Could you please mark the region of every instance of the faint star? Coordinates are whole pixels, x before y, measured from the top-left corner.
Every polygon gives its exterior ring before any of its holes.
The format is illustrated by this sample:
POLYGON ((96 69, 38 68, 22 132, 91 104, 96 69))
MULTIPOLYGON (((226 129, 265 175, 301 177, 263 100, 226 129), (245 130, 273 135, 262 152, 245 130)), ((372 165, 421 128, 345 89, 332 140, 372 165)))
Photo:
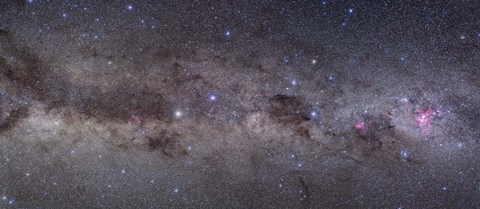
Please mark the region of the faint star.
POLYGON ((402 149, 400 152, 400 157, 402 161, 406 161, 410 158, 410 154, 406 149, 402 149))
POLYGON ((328 81, 332 82, 336 79, 335 78, 333 75, 329 75, 326 77, 328 81))

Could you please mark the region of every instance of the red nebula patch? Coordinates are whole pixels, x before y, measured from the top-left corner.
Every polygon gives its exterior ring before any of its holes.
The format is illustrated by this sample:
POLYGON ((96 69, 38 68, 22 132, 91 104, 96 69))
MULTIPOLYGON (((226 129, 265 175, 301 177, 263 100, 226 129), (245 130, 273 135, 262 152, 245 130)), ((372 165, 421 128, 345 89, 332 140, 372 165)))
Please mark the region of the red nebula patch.
POLYGON ((433 118, 431 117, 436 115, 436 112, 430 109, 426 109, 428 110, 421 110, 417 111, 417 114, 415 118, 415 122, 416 122, 421 131, 422 135, 426 136, 430 136, 432 131, 431 123, 432 119, 433 118))
POLYGON ((435 112, 432 110, 420 110, 417 115, 415 121, 416 119, 417 124, 421 127, 425 127, 430 125, 431 123, 431 116, 435 115, 435 112))
POLYGON ((366 131, 365 130, 365 122, 361 121, 357 121, 354 126, 355 130, 359 131, 360 132, 366 131))

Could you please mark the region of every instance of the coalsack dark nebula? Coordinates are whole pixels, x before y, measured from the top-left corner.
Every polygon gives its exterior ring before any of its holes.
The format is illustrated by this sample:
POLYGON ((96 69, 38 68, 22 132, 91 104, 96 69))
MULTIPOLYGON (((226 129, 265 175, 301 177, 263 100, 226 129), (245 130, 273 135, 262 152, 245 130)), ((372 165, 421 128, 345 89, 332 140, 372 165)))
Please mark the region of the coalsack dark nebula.
POLYGON ((343 208, 476 208, 480 199, 480 186, 478 149, 480 136, 480 81, 479 77, 480 39, 480 7, 477 1, 412 2, 324 1, 280 2, 257 1, 57 1, 0 1, 0 208, 343 208))

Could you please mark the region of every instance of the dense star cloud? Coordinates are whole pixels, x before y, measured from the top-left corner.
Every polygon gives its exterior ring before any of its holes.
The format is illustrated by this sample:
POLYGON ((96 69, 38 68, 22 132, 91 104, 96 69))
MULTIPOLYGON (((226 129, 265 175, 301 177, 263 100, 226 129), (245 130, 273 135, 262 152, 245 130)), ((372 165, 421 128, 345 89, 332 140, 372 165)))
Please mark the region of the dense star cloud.
POLYGON ((478 208, 480 200, 480 71, 480 4, 476 1, 250 1, 141 1, 0 0, 0 208, 478 208))

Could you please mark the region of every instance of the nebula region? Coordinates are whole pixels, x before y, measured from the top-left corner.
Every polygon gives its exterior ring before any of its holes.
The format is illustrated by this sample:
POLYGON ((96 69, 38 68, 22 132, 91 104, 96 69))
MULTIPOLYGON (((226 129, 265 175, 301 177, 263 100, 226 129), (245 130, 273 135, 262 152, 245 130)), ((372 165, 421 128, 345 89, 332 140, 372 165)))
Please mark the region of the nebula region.
POLYGON ((249 0, 94 1, 81 0, 4 0, 0 2, 0 208, 480 208, 480 2, 475 0, 415 1, 314 0, 292 1, 249 0))

